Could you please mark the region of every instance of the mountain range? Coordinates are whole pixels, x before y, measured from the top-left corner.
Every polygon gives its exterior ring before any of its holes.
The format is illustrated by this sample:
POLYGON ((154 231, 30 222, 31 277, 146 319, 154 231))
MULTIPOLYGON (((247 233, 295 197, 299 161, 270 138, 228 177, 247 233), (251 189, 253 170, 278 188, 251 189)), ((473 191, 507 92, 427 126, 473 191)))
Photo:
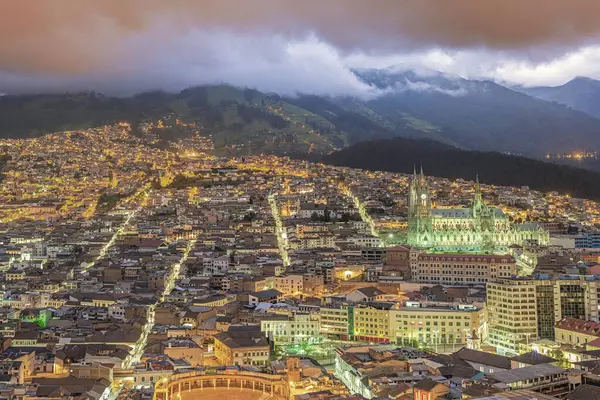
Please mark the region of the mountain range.
POLYGON ((524 93, 540 99, 565 105, 573 109, 582 111, 597 118, 600 118, 600 81, 584 77, 577 77, 563 85, 554 87, 546 87, 516 88, 524 93))
POLYGON ((30 137, 50 132, 86 128, 118 121, 128 121, 134 125, 147 120, 173 118, 196 123, 202 134, 212 135, 217 148, 234 152, 329 153, 362 141, 398 137, 433 140, 464 150, 495 151, 540 158, 547 154, 600 149, 600 101, 600 81, 580 78, 556 88, 509 88, 490 81, 469 80, 432 71, 413 71, 400 68, 353 70, 354 74, 373 89, 364 98, 299 94, 287 97, 223 85, 194 87, 178 93, 151 92, 125 98, 108 97, 91 92, 71 94, 56 94, 0 97, 0 137, 30 137))

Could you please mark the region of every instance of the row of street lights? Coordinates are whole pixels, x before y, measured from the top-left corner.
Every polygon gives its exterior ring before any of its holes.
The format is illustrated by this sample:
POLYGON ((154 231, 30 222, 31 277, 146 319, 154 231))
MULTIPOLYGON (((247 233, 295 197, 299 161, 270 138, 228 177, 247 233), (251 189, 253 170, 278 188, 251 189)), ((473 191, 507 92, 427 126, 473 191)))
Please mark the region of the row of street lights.
POLYGON ((275 221, 276 229, 276 234, 278 245, 279 251, 283 261, 284 267, 288 267, 290 265, 290 261, 289 256, 287 250, 287 233, 283 230, 283 226, 275 197, 273 194, 269 194, 268 199, 271 209, 272 214, 275 221))

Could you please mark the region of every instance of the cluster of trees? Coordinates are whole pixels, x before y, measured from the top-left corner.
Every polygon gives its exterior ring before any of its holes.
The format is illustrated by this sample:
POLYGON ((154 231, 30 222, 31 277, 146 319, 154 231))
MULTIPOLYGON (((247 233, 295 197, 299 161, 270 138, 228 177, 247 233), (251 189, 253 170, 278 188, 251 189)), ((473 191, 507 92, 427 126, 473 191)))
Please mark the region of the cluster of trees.
POLYGON ((246 212, 243 218, 243 221, 251 222, 251 221, 255 220, 257 215, 256 212, 252 211, 248 211, 247 214, 246 212))
POLYGON ((179 174, 176 174, 173 180, 168 186, 168 188, 175 189, 182 189, 190 187, 209 187, 211 182, 206 179, 201 177, 191 177, 179 174))
POLYGON ((98 207, 97 207, 99 211, 107 212, 115 208, 119 201, 128 196, 124 194, 109 194, 103 193, 98 199, 98 207))
POLYGON ((331 215, 330 211, 326 208, 323 215, 318 214, 317 212, 313 212, 311 216, 311 220, 313 221, 330 222, 331 220, 331 215))
MULTIPOLYGON (((331 216, 331 212, 325 207, 324 215, 320 215, 316 212, 312 212, 311 219, 313 221, 330 222, 332 220, 331 216)), ((356 221, 360 221, 361 219, 360 215, 356 214, 346 213, 342 213, 339 221, 343 222, 356 221)))

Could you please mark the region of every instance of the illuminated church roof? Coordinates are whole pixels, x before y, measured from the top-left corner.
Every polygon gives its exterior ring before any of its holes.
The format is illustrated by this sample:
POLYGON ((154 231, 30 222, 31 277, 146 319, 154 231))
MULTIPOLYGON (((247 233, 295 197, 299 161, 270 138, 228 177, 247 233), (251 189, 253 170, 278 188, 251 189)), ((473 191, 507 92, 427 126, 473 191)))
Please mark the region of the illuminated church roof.
MULTIPOLYGON (((457 218, 464 219, 473 218, 473 213, 471 208, 443 208, 439 209, 431 209, 431 216, 434 218, 457 218)), ((498 218, 504 218, 505 216, 504 212, 498 208, 489 208, 494 212, 494 216, 498 218)))

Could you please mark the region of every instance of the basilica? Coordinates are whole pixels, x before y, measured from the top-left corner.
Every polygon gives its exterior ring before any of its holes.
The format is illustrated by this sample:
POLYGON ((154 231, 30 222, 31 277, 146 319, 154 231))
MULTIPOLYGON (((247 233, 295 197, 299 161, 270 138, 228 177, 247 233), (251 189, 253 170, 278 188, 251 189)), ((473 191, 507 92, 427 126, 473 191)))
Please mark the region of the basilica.
POLYGON ((407 241, 409 245, 436 251, 495 252, 504 252, 511 245, 535 244, 546 245, 549 241, 549 233, 536 224, 531 224, 512 225, 508 218, 501 209, 488 206, 483 202, 480 185, 477 178, 474 198, 469 208, 432 208, 429 185, 422 169, 420 174, 414 173, 410 181, 408 204, 408 228, 407 241))

